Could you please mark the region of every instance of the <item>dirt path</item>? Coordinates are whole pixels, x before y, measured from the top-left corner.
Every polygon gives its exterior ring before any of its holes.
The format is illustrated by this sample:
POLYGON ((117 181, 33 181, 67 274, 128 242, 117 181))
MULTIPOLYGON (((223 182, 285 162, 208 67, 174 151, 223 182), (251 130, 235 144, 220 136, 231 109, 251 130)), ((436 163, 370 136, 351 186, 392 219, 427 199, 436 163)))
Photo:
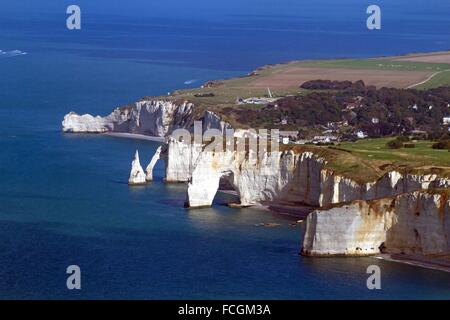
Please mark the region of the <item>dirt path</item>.
POLYGON ((445 70, 436 72, 431 75, 426 79, 420 82, 414 84, 407 87, 407 89, 410 89, 418 86, 424 84, 429 81, 437 75, 442 73, 450 71, 450 69, 445 70))

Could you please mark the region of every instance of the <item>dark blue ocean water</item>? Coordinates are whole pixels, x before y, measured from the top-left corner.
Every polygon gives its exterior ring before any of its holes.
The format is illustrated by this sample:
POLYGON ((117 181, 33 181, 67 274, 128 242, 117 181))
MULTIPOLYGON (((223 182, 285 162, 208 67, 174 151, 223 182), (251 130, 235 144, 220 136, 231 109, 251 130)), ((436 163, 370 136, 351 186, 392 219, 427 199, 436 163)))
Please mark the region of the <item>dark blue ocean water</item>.
POLYGON ((164 94, 174 89, 188 87, 183 82, 195 79, 189 86, 197 86, 206 80, 242 75, 263 64, 303 58, 359 57, 450 49, 450 3, 444 0, 376 1, 382 7, 383 27, 381 31, 369 32, 365 27, 367 1, 230 0, 219 3, 204 0, 126 1, 85 1, 10 1, 0 0, 0 49, 7 53, 0 56, 0 298, 145 298, 260 298, 283 299, 334 298, 344 299, 415 298, 450 298, 450 275, 443 273, 368 258, 354 259, 316 259, 299 257, 300 228, 289 226, 291 219, 255 209, 232 209, 222 205, 225 196, 219 196, 213 209, 183 210, 185 185, 163 185, 163 167, 159 165, 156 173, 157 181, 147 187, 131 188, 126 185, 132 153, 139 148, 143 162, 147 162, 158 144, 149 142, 97 136, 65 135, 60 132, 60 123, 65 113, 71 111, 107 114, 116 106, 130 102, 146 95, 164 94), (82 31, 71 32, 65 29, 66 6, 75 2, 82 8, 82 31), (366 289, 366 267, 376 263, 382 267, 382 290, 375 292, 366 289), (72 264, 80 265, 82 273, 82 290, 77 292, 66 290, 66 267, 72 264), (281 223, 281 228, 262 228, 254 225, 269 222, 281 223), (20 50, 27 55, 15 55, 14 50, 20 50))

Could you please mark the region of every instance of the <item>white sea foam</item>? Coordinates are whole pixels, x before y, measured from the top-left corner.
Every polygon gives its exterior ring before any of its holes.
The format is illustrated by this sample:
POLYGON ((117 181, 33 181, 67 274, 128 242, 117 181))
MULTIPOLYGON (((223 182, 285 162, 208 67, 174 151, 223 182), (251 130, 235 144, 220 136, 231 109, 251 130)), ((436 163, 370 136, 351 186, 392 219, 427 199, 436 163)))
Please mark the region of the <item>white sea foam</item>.
POLYGON ((28 53, 20 50, 16 50, 6 51, 0 50, 0 58, 6 58, 18 56, 22 56, 27 54, 28 53))
POLYGON ((198 81, 195 79, 190 79, 192 80, 188 80, 184 82, 185 85, 189 85, 194 83, 198 81))

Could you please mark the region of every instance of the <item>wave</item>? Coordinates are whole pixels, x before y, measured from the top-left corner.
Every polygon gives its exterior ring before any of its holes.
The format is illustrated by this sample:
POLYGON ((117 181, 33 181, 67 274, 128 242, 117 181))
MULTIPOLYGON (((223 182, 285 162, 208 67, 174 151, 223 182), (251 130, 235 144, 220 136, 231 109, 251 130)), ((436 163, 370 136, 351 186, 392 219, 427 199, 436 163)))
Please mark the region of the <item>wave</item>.
POLYGON ((28 53, 20 50, 16 50, 6 51, 0 50, 0 58, 8 58, 18 56, 28 55, 26 54, 28 53))
POLYGON ((189 85, 194 83, 198 81, 195 79, 190 79, 192 80, 188 80, 184 82, 185 85, 189 85))

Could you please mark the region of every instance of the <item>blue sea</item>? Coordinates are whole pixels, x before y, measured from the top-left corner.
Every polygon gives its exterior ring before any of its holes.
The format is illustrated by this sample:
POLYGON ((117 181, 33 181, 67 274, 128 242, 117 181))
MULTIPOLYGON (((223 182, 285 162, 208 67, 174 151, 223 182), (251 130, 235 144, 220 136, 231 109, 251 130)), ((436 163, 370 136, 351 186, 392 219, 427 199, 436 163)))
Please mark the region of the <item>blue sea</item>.
POLYGON ((233 209, 225 206, 227 195, 219 195, 211 209, 187 210, 183 208, 186 185, 162 183, 163 165, 158 163, 155 182, 145 187, 128 188, 127 179, 134 150, 138 149, 145 165, 159 144, 153 142, 101 136, 69 135, 61 133, 61 120, 69 111, 107 115, 113 108, 149 95, 161 95, 176 89, 194 87, 208 80, 244 75, 260 65, 299 59, 378 56, 450 49, 450 2, 446 0, 376 0, 382 11, 382 30, 369 32, 366 27, 366 8, 371 2, 363 0, 332 1, 328 0, 235 0, 219 1, 74 0, 0 0, 0 299, 407 299, 450 299, 450 274, 369 258, 328 259, 299 257, 301 228, 291 226, 292 218, 254 209, 233 209), (82 13, 82 28, 73 32, 66 29, 66 7, 78 3, 82 13), (375 263, 382 268, 382 290, 368 291, 366 268, 375 263), (81 290, 68 290, 66 269, 70 264, 81 267, 81 290), (279 223, 279 228, 257 227, 261 223, 279 223))

